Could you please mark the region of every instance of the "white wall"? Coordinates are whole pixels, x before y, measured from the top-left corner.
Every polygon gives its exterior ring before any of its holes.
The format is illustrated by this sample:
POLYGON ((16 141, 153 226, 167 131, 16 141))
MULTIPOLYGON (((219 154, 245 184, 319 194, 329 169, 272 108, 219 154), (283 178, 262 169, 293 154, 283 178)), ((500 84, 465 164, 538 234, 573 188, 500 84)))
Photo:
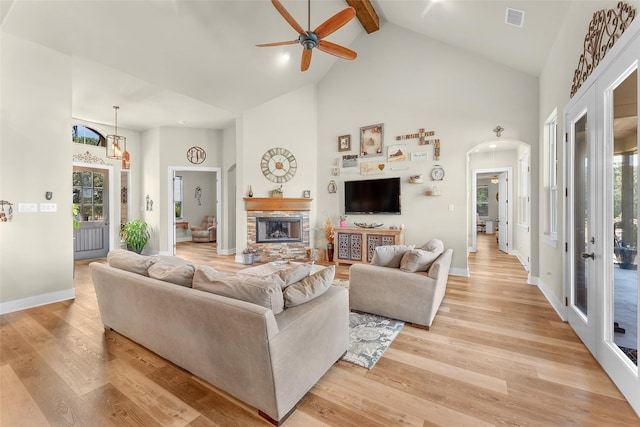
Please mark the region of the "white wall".
MULTIPOLYGON (((452 266, 454 272, 461 273, 467 270, 468 225, 469 211, 466 198, 470 190, 467 180, 466 152, 479 143, 496 137, 492 130, 499 124, 505 129, 502 138, 519 140, 537 146, 538 87, 536 78, 483 59, 408 31, 385 22, 379 32, 359 37, 351 48, 362 54, 354 61, 338 61, 318 87, 318 179, 317 202, 335 221, 342 210, 343 180, 359 178, 357 170, 343 170, 342 176, 332 177, 330 173, 332 160, 344 154, 337 151, 338 135, 350 134, 352 138, 352 154, 358 154, 360 127, 384 122, 384 146, 396 144, 395 136, 418 132, 419 128, 436 131, 435 137, 441 139, 441 161, 431 160, 432 146, 419 146, 416 140, 404 140, 408 151, 428 151, 430 158, 425 162, 386 163, 385 176, 399 176, 403 178, 403 213, 399 216, 351 217, 347 221, 382 222, 385 226, 403 224, 407 227, 406 243, 420 245, 432 238, 442 239, 454 252, 452 266), (424 192, 431 185, 430 172, 436 163, 445 168, 445 179, 439 185, 442 193, 441 197, 426 197, 424 192), (423 173, 426 179, 424 185, 408 185, 408 176, 423 173), (338 182, 339 194, 327 194, 326 185, 332 178, 338 182), (405 44, 411 39, 411 49, 397 49, 405 44), (393 170, 394 166, 407 168, 403 170, 393 170)), ((372 158, 383 162, 386 157, 372 158)), ((323 220, 319 217, 316 226, 323 220)))
POLYGON ((1 60, 0 101, 0 199, 12 202, 14 210, 13 221, 0 223, 0 313, 74 297, 73 278, 72 180, 71 103, 71 67, 69 57, 1 32, 0 55, 1 60), (38 210, 33 213, 20 213, 19 203, 37 204, 38 210), (40 203, 56 203, 56 212, 40 212, 40 203), (44 198, 47 191, 53 191, 53 199, 48 201, 44 198))
MULTIPOLYGON (((579 58, 584 49, 584 38, 593 15, 597 10, 615 8, 616 2, 601 0, 596 0, 585 2, 572 2, 571 7, 560 29, 559 34, 547 60, 540 78, 539 107, 539 129, 543 130, 544 122, 554 109, 558 108, 558 127, 559 143, 558 156, 558 204, 559 208, 558 217, 558 243, 555 247, 545 242, 538 234, 534 235, 535 240, 541 240, 539 250, 535 251, 539 264, 539 284, 545 289, 547 294, 561 301, 563 296, 562 283, 562 267, 564 240, 564 232, 562 198, 565 186, 563 178, 565 160, 563 155, 562 138, 565 132, 562 112, 564 107, 569 101, 574 72, 577 67, 579 58)), ((625 0, 638 11, 640 11, 640 0, 625 0)), ((542 216, 539 220, 539 234, 544 232, 544 219, 542 216)), ((545 197, 543 185, 540 185, 538 195, 541 201, 545 197)), ((541 165, 544 161, 542 149, 537 157, 541 165)), ((540 144, 544 141, 541 133, 540 138, 540 144)))
MULTIPOLYGON (((312 199, 317 180, 317 130, 316 91, 315 86, 305 86, 245 112, 238 121, 237 134, 237 170, 236 215, 236 247, 239 253, 246 247, 246 213, 244 200, 251 185, 255 197, 269 197, 271 191, 280 185, 267 180, 262 173, 260 162, 264 153, 271 148, 278 147, 286 148, 295 156, 297 163, 297 172, 291 180, 283 185, 284 197, 302 197, 303 190, 312 189, 312 199)), ((314 216, 319 205, 313 200, 311 215, 314 216)))
MULTIPOLYGON (((189 222, 189 227, 196 226, 200 226, 204 216, 212 215, 216 216, 216 203, 218 199, 215 182, 216 177, 214 172, 189 171, 179 171, 175 174, 183 177, 183 186, 184 192, 183 203, 184 209, 183 214, 183 218, 189 222), (196 187, 200 187, 201 191, 200 204, 195 196, 195 191, 196 187)), ((190 236, 190 230, 186 230, 187 236, 190 236)))

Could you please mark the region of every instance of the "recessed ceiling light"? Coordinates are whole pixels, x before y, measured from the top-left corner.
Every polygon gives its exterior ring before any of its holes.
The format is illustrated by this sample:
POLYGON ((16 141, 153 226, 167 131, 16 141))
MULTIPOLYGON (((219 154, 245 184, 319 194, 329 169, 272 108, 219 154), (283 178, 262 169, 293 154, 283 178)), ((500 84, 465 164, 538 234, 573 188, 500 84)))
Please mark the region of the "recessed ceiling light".
POLYGON ((185 120, 180 120, 177 122, 181 125, 183 125, 187 123, 185 120))
POLYGON ((289 62, 290 58, 290 54, 287 52, 286 52, 282 54, 280 58, 280 62, 284 64, 288 62, 289 62))

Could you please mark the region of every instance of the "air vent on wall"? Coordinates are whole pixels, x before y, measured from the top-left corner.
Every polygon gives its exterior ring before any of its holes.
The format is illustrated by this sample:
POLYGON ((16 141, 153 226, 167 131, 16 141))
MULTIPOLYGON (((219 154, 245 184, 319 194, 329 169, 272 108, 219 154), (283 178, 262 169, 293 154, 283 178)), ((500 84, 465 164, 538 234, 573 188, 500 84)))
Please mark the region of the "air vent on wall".
POLYGON ((515 9, 510 8, 506 8, 505 23, 511 25, 519 27, 523 27, 523 23, 524 17, 525 12, 515 9))

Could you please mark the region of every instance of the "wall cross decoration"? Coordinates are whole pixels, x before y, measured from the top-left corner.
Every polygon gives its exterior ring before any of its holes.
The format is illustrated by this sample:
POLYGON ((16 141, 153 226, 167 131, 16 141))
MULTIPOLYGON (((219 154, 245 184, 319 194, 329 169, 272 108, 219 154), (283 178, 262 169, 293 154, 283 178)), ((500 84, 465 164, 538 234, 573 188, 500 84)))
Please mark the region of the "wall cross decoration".
POLYGON ((496 133, 497 137, 500 137, 502 132, 503 130, 504 132, 504 128, 503 128, 499 125, 492 131, 496 133))
POLYGON ((430 143, 430 140, 424 139, 428 136, 432 136, 435 135, 435 131, 427 131, 426 132, 424 128, 420 128, 418 133, 409 134, 405 135, 397 136, 395 140, 415 139, 419 139, 419 145, 426 145, 430 143))

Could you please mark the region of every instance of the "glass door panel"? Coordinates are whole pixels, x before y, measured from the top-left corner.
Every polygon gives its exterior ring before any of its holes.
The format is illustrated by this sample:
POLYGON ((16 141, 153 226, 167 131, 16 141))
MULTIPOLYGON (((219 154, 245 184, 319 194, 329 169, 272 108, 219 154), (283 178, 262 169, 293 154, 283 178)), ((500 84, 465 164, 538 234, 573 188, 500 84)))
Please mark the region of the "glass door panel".
POLYGON ((572 297, 572 304, 586 319, 588 315, 588 287, 589 269, 591 265, 589 255, 590 251, 589 232, 589 223, 588 219, 590 190, 589 185, 589 150, 587 132, 587 114, 585 113, 573 126, 575 158, 574 163, 574 208, 573 212, 574 232, 574 277, 572 297))
POLYGON ((612 102, 613 110, 613 139, 612 186, 611 193, 613 197, 613 255, 613 341, 633 364, 637 366, 638 322, 638 261, 637 256, 638 238, 638 158, 637 113, 638 109, 637 70, 635 70, 614 89, 612 102))

